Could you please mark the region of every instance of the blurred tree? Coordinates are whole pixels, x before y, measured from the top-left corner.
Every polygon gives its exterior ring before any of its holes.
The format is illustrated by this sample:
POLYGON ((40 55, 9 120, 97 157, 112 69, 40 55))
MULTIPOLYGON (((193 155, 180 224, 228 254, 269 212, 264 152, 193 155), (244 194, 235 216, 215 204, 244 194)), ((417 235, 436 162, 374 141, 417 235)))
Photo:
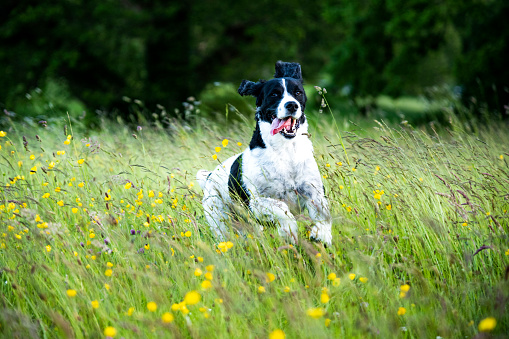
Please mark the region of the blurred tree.
POLYGON ((36 86, 42 86, 48 78, 65 80, 73 94, 92 108, 120 109, 126 111, 122 96, 140 99, 152 107, 156 104, 175 107, 189 95, 197 95, 210 81, 239 81, 243 78, 272 77, 275 60, 282 59, 301 62, 306 65, 304 74, 316 77, 328 58, 328 50, 333 44, 332 25, 322 23, 323 0, 313 3, 302 1, 298 3, 240 0, 232 3, 211 1, 196 2, 155 0, 107 1, 92 0, 9 1, 0 3, 0 76, 6 80, 0 83, 0 100, 4 106, 15 106, 15 101, 36 86))
POLYGON ((329 22, 337 22, 342 28, 342 40, 332 52, 333 57, 328 69, 331 73, 333 84, 340 87, 347 86, 349 95, 354 98, 374 96, 382 93, 396 96, 407 93, 409 88, 420 86, 411 86, 412 82, 419 81, 415 76, 418 70, 418 65, 424 61, 432 52, 441 48, 445 40, 444 36, 448 21, 446 7, 440 4, 423 0, 362 0, 360 1, 330 1, 327 13, 325 17, 329 22))
POLYGON ((509 69, 508 65, 509 47, 509 2, 505 0, 491 0, 487 1, 451 1, 456 9, 453 17, 454 23, 461 37, 462 45, 462 54, 458 57, 455 67, 455 73, 458 83, 463 86, 463 99, 466 105, 474 107, 476 113, 485 113, 489 114, 493 112, 501 113, 505 118, 509 118, 509 69))
POLYGON ((323 68, 330 58, 330 51, 337 42, 337 24, 323 21, 326 1, 320 0, 311 2, 302 0, 291 1, 276 1, 262 0, 254 2, 249 0, 238 0, 236 1, 204 1, 193 7, 193 67, 197 81, 207 82, 220 80, 238 82, 243 79, 271 78, 274 73, 274 65, 277 60, 296 61, 303 64, 304 78, 311 80, 318 79, 323 68))

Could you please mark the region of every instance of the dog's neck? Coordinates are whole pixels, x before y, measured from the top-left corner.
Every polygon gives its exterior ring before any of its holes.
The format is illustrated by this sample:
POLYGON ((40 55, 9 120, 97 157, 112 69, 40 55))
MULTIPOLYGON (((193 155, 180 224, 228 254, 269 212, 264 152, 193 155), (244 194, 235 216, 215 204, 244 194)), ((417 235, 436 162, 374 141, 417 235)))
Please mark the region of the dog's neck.
POLYGON ((252 150, 256 148, 266 148, 266 145, 262 137, 260 128, 258 120, 256 120, 256 127, 249 145, 250 149, 252 150))

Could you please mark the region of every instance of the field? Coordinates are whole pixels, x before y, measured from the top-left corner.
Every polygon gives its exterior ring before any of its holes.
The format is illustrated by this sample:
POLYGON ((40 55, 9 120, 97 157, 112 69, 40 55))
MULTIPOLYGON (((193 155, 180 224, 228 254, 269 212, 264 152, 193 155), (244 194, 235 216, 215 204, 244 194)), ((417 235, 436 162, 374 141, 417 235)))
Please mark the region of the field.
POLYGON ((450 127, 427 131, 407 125, 389 125, 376 121, 349 122, 311 113, 311 136, 333 214, 333 245, 327 248, 307 239, 311 223, 305 213, 299 216, 300 240, 294 247, 283 241, 272 228, 259 233, 251 221, 232 221, 230 237, 221 243, 213 237, 206 224, 200 202, 201 191, 194 177, 198 169, 213 169, 220 161, 243 150, 250 141, 252 121, 217 124, 198 119, 192 126, 174 120, 168 128, 147 125, 132 129, 121 123, 103 122, 101 131, 86 131, 78 121, 64 118, 43 128, 14 122, 0 133, 1 198, 0 207, 0 337, 19 338, 122 338, 366 338, 440 338, 505 337, 509 331, 509 238, 509 134, 503 126, 485 126, 472 131, 452 117, 450 127))

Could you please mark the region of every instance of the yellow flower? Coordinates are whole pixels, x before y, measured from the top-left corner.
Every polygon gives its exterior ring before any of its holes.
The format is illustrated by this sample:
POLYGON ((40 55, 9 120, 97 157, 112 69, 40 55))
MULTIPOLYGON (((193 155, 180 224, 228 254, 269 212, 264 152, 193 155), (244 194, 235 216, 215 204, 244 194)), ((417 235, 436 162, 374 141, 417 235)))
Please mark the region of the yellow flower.
POLYGON ((205 267, 207 271, 212 272, 214 271, 215 266, 213 265, 208 265, 205 267))
POLYGON ((240 142, 237 143, 238 146, 242 146, 242 143, 240 142))
POLYGON ((165 312, 162 316, 161 318, 163 323, 169 323, 173 322, 174 318, 174 316, 169 312, 165 312))
POLYGON ((113 267, 114 266, 111 262, 107 262, 107 266, 109 267, 113 267))
POLYGON ((227 146, 229 141, 227 140, 229 139, 224 139, 222 142, 223 147, 226 147, 227 146))
POLYGON ((192 233, 191 231, 187 231, 183 234, 187 237, 191 237, 192 233))
POLYGON ((108 269, 105 271, 105 275, 108 277, 112 277, 111 276, 113 272, 112 269, 108 269))
POLYGON ((47 193, 43 194, 42 198, 49 198, 50 194, 51 193, 47 193))
POLYGON ((110 337, 112 338, 116 336, 117 332, 118 331, 114 328, 115 327, 109 326, 104 329, 104 334, 106 337, 110 337))
POLYGON ((84 163, 84 159, 80 159, 76 162, 80 165, 84 163))
POLYGON ((321 308, 311 308, 306 311, 307 315, 315 319, 317 319, 321 317, 325 314, 325 310, 321 308))
POLYGON ((69 145, 70 144, 70 140, 68 139, 64 141, 65 146, 66 145, 69 145))
POLYGON ((215 154, 213 155, 212 156, 213 160, 217 160, 217 155, 215 154))
POLYGON ((0 131, 0 137, 5 137, 6 136, 6 132, 2 131, 0 131))
POLYGON ((157 309, 157 304, 154 302, 149 302, 147 305, 147 309, 151 312, 155 312, 157 309))
POLYGON ((403 284, 405 285, 400 286, 400 290, 403 292, 408 292, 410 290, 410 286, 407 284, 403 284))
POLYGON ((326 320, 325 318, 325 326, 328 327, 329 327, 330 323, 331 323, 331 319, 327 318, 326 320))
POLYGON ((333 286, 334 286, 336 287, 340 285, 340 280, 341 282, 340 278, 335 278, 333 282, 333 286))
POLYGON ((488 317, 480 321, 478 328, 480 332, 488 332, 493 330, 496 326, 497 322, 495 318, 493 317, 488 317))
POLYGON ((218 153, 221 151, 221 147, 215 147, 215 152, 218 153))
POLYGON ((336 274, 334 273, 330 273, 327 277, 328 280, 335 280, 336 278, 336 274))
POLYGON ((266 290, 265 289, 263 286, 259 286, 258 289, 258 293, 261 293, 259 294, 264 293, 265 293, 266 290))
POLYGON ((201 283, 201 287, 205 290, 210 289, 212 286, 211 282, 208 280, 206 280, 201 283))
POLYGON ((37 167, 35 166, 33 166, 30 171, 30 174, 33 174, 37 172, 37 167))
POLYGON ((130 307, 128 310, 127 314, 128 316, 132 316, 133 313, 135 309, 134 307, 130 307))
POLYGON ((67 290, 67 295, 70 297, 75 297, 77 293, 76 290, 70 289, 67 290))
POLYGON ((83 186, 84 188, 84 182, 80 182, 78 185, 78 187, 82 188, 83 186))
POLYGON ((420 176, 419 181, 421 181, 422 183, 423 179, 422 176, 421 178, 420 176))
POLYGON ((94 233, 90 233, 89 236, 91 239, 95 238, 95 234, 94 233))
POLYGON ((60 207, 64 206, 64 202, 61 200, 57 202, 57 205, 62 206, 60 207))
POLYGON ((206 272, 205 275, 204 275, 207 280, 213 280, 213 276, 211 272, 206 272))
POLYGON ((325 304, 329 302, 330 298, 327 293, 322 293, 320 299, 321 303, 325 304))
POLYGON ((78 208, 72 208, 71 211, 72 209, 72 213, 76 214, 78 212, 78 208))
POLYGON ((269 334, 269 339, 285 339, 286 337, 286 336, 283 330, 279 329, 277 329, 273 331, 269 334))
POLYGON ((342 166, 342 162, 336 162, 336 165, 341 166, 342 166))
POLYGON ((284 292, 287 293, 289 293, 291 289, 290 288, 289 286, 285 286, 284 288, 284 292))
POLYGON ((201 295, 196 291, 191 291, 185 294, 184 301, 187 305, 194 305, 198 303, 201 299, 201 295))
POLYGON ((30 160, 34 160, 35 159, 35 155, 31 154, 33 155, 30 155, 29 159, 30 157, 30 160))
POLYGON ((348 275, 348 276, 350 280, 354 280, 356 276, 357 275, 352 273, 348 275))
POLYGON ((194 272, 194 275, 197 276, 197 277, 202 275, 202 270, 200 268, 196 268, 194 272))
POLYGON ((46 251, 49 252, 51 251, 51 246, 49 245, 46 246, 46 251))
POLYGON ((360 277, 359 280, 360 281, 363 283, 366 283, 368 280, 368 278, 364 277, 360 277))
POLYGON ((91 300, 91 304, 94 309, 100 308, 99 307, 99 302, 96 300, 92 301, 91 300))
POLYGON ((499 157, 502 161, 504 159, 503 155, 500 155, 499 157))
POLYGON ((391 210, 392 208, 391 204, 388 204, 386 207, 387 210, 391 210))
POLYGON ((402 307, 399 307, 397 313, 397 315, 404 315, 406 312, 406 308, 402 307))
POLYGON ((266 282, 269 283, 275 280, 275 275, 272 273, 267 273, 266 276, 266 282))

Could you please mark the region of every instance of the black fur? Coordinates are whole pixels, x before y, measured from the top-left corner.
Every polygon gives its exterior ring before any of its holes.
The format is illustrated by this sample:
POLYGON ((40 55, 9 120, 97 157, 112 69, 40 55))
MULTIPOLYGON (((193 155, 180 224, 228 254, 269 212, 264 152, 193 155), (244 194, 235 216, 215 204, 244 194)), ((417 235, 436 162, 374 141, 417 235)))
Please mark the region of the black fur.
POLYGON ((230 171, 228 182, 228 187, 230 195, 233 201, 242 201, 247 207, 249 204, 249 196, 245 187, 244 186, 242 178, 242 154, 237 157, 237 158, 232 165, 230 171))
POLYGON ((258 121, 256 123, 256 127, 251 140, 249 146, 251 150, 258 147, 261 148, 266 148, 266 146, 261 136, 260 129, 258 121))
POLYGON ((302 81, 302 75, 301 68, 300 64, 287 62, 278 61, 275 66, 275 71, 274 78, 287 78, 287 77, 296 79, 302 81))

